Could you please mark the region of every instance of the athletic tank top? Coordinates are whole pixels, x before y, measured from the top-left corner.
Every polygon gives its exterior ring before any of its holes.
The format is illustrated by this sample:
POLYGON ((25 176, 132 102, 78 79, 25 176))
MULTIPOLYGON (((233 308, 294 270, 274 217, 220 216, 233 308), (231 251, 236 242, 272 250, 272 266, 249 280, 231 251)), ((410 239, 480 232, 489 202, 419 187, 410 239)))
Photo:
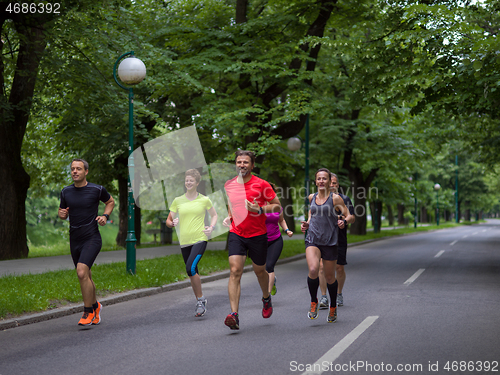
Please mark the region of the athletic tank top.
POLYGON ((307 235, 305 241, 310 244, 324 246, 333 246, 337 245, 338 239, 338 224, 337 226, 338 217, 333 206, 332 194, 330 194, 324 204, 320 205, 316 204, 316 198, 319 193, 315 193, 311 201, 311 205, 310 209, 311 213, 311 218, 307 235))
POLYGON ((275 240, 281 236, 281 233, 279 227, 279 222, 280 212, 275 212, 277 213, 266 213, 266 226, 267 230, 268 242, 274 241, 275 240))

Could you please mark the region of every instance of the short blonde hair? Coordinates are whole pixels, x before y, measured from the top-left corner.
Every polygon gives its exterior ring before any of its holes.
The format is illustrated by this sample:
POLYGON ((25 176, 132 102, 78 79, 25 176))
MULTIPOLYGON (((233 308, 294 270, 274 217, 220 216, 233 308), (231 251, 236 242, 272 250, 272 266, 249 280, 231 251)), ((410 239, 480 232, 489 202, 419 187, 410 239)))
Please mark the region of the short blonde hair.
POLYGON ((197 183, 199 183, 201 179, 201 176, 198 170, 196 169, 190 169, 186 171, 185 174, 186 178, 188 176, 194 177, 197 183))

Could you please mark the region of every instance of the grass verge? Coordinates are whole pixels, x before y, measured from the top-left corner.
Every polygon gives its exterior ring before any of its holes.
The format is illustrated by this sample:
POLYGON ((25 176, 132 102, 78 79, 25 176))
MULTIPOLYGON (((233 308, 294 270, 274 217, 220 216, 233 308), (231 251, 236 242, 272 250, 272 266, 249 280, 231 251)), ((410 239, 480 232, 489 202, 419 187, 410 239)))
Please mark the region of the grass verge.
MULTIPOLYGON (((0 277, 0 319, 10 318, 27 313, 38 312, 81 301, 80 287, 74 270, 61 270, 32 275, 8 276, 0 277)), ((183 260, 180 254, 148 260, 141 260, 136 262, 136 275, 130 275, 125 272, 125 262, 95 265, 92 269, 93 278, 97 286, 99 298, 112 294, 141 288, 156 287, 187 279, 183 260)), ((348 242, 352 243, 385 237, 459 226, 462 224, 444 223, 439 226, 432 226, 386 230, 376 233, 370 232, 366 235, 360 236, 349 235, 348 242)), ((206 251, 199 268, 201 276, 228 269, 227 253, 223 251, 206 251)), ((304 253, 304 240, 288 240, 284 242, 284 247, 281 258, 285 258, 304 253)), ((248 258, 246 264, 251 264, 248 258)))

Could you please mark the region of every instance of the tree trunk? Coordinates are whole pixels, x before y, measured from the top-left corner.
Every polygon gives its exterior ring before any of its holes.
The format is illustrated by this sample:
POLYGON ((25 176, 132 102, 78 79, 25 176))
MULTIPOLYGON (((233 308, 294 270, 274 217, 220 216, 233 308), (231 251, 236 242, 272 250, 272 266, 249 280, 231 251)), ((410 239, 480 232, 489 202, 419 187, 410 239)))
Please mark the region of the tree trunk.
POLYGON ((236 0, 236 18, 235 20, 237 24, 239 24, 247 22, 247 10, 248 0, 236 0))
MULTIPOLYGON (((39 63, 46 45, 43 23, 28 26, 23 24, 23 19, 14 22, 17 31, 20 35, 19 41, 17 62, 9 98, 6 97, 5 86, 3 56, 3 40, 0 41, 0 85, 1 89, 0 102, 0 169, 2 180, 0 187, 0 260, 27 257, 29 250, 27 246, 26 229, 25 202, 30 179, 22 164, 21 153, 22 144, 31 109, 39 63)), ((0 20, 0 30, 4 30, 5 14, 0 20)))
POLYGON ((397 208, 398 212, 397 216, 398 218, 398 225, 405 225, 405 217, 404 219, 405 206, 402 204, 397 204, 397 208))
POLYGON ((383 205, 382 201, 378 200, 376 200, 375 203, 376 211, 374 212, 378 215, 377 216, 378 231, 380 231, 382 226, 382 215, 383 205))
POLYGON ((366 235, 367 218, 366 211, 366 197, 360 195, 360 197, 354 199, 354 202, 353 202, 356 219, 354 223, 350 225, 350 229, 349 233, 355 235, 366 235))
MULTIPOLYGON (((27 244, 26 229, 25 202, 30 181, 30 178, 23 168, 20 153, 11 153, 7 161, 6 156, 2 151, 0 154, 0 172, 3 178, 2 187, 0 190, 0 228, 0 260, 26 258, 29 251, 27 244)), ((0 146, 2 150, 6 150, 6 143, 9 143, 9 139, 0 135, 0 146)))
POLYGON ((427 212, 427 210, 425 206, 422 206, 421 211, 421 213, 420 218, 421 218, 420 222, 423 223, 427 223, 429 222, 427 212))
MULTIPOLYGON (((352 192, 354 209, 356 220, 350 227, 350 234, 357 235, 366 235, 367 214, 366 209, 366 204, 367 200, 374 200, 378 199, 378 192, 376 192, 376 196, 372 196, 371 192, 369 188, 377 173, 378 169, 373 169, 365 173, 355 164, 354 157, 354 152, 352 148, 353 140, 356 134, 355 128, 351 127, 347 133, 346 144, 349 148, 345 150, 342 165, 342 170, 348 171, 348 177, 352 184, 352 192)), ((349 115, 345 115, 343 119, 354 123, 359 118, 360 108, 352 111, 349 115)))
POLYGON ((354 212, 356 219, 354 223, 350 225, 350 234, 357 235, 366 235, 367 217, 367 188, 365 187, 366 181, 362 179, 362 174, 360 170, 356 168, 354 170, 353 168, 349 175, 351 180, 353 183, 353 198, 354 212))
POLYGON ((388 218, 389 226, 394 226, 394 216, 392 208, 392 205, 386 205, 388 213, 388 218))

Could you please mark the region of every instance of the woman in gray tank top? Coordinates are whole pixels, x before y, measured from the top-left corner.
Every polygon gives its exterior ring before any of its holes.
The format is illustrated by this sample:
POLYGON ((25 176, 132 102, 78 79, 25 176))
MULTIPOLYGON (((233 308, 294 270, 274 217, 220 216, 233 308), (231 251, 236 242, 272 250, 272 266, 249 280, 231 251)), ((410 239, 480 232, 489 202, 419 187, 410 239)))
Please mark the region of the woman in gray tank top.
POLYGON ((329 170, 325 168, 321 168, 316 172, 315 181, 318 191, 317 193, 309 195, 310 207, 308 221, 302 221, 301 228, 302 232, 308 231, 305 241, 306 251, 306 257, 309 269, 307 281, 308 287, 311 297, 311 307, 307 314, 310 319, 316 319, 318 315, 318 302, 317 293, 319 286, 319 274, 320 260, 323 259, 323 267, 331 302, 327 322, 332 323, 337 320, 336 297, 338 284, 335 278, 335 273, 337 258, 337 250, 338 228, 343 228, 345 224, 344 220, 339 219, 334 209, 341 211, 342 216, 348 219, 350 214, 342 199, 339 195, 329 193, 331 174, 329 170))

